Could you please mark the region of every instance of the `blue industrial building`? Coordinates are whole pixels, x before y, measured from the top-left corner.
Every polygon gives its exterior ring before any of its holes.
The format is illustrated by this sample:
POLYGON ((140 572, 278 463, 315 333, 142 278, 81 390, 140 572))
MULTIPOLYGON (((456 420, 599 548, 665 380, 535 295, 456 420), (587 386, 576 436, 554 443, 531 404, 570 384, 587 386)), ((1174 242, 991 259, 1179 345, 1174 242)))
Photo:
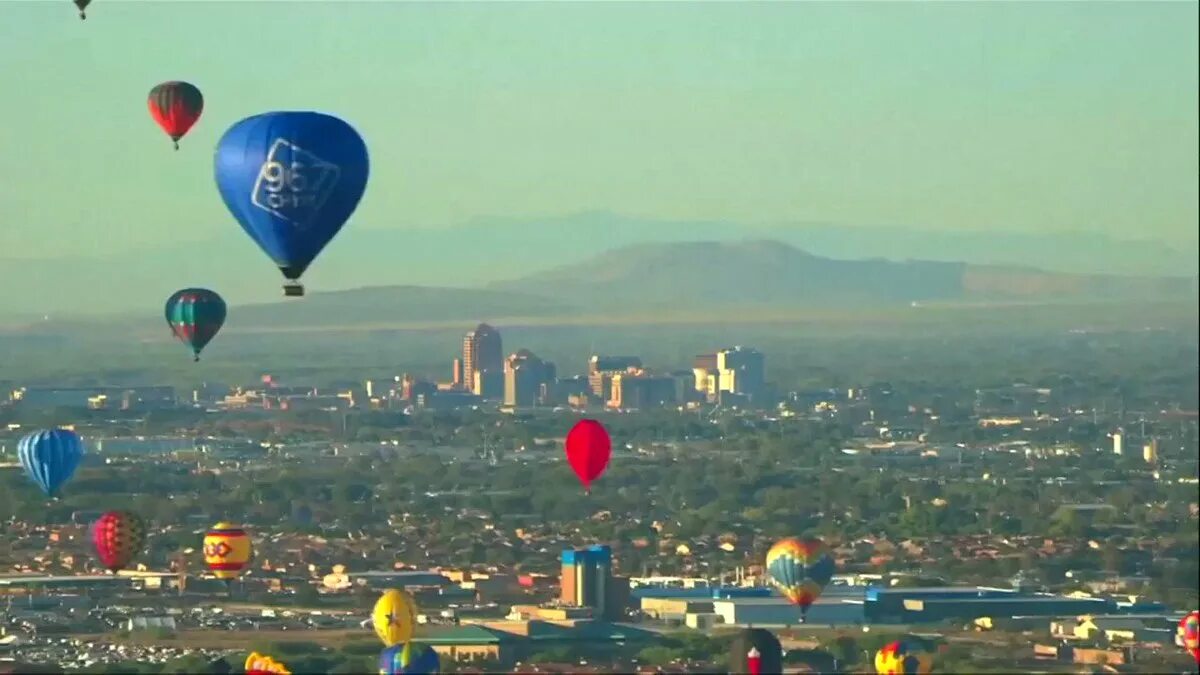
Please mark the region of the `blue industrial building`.
POLYGON ((1068 616, 1098 613, 1113 613, 1117 608, 1111 600, 1099 598, 1075 598, 1046 594, 1024 593, 1009 589, 974 587, 896 588, 872 588, 866 591, 864 612, 866 619, 873 623, 931 623, 952 620, 970 621, 982 617, 1001 618, 1043 616, 1068 616))

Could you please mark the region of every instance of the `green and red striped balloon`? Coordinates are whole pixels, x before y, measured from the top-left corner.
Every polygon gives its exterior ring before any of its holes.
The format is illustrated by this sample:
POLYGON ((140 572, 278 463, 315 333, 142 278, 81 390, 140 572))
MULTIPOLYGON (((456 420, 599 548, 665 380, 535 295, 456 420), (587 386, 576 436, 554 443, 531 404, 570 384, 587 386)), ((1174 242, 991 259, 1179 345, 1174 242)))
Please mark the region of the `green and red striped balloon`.
POLYGON ((199 288, 188 288, 176 292, 167 300, 165 308, 165 317, 174 336, 192 349, 195 361, 199 361, 199 356, 204 347, 217 335, 225 320, 227 311, 225 302, 218 294, 211 290, 199 288))
POLYGON ((127 511, 109 511, 100 516, 92 525, 90 535, 97 554, 104 566, 114 572, 126 568, 135 556, 142 551, 145 539, 146 529, 144 522, 136 515, 127 511))

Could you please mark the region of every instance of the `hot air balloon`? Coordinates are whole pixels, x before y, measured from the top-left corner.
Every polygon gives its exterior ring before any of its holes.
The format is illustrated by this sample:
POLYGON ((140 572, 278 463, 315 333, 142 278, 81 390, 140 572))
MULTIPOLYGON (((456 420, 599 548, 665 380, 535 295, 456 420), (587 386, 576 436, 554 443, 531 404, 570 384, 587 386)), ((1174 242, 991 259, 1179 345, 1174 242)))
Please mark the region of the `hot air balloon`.
POLYGON ((1192 655, 1198 664, 1200 664, 1200 611, 1192 611, 1183 618, 1178 625, 1177 636, 1177 643, 1192 655))
POLYGON ((304 290, 297 280, 351 216, 365 191, 369 170, 366 146, 356 131, 342 119, 314 112, 271 112, 247 118, 233 125, 218 142, 215 158, 215 180, 224 202, 245 231, 277 265, 289 282, 284 286, 285 296, 303 296, 304 290))
POLYGON ((195 361, 199 361, 199 355, 203 349, 218 333, 226 318, 226 304, 218 294, 210 290, 198 288, 189 288, 175 292, 167 301, 165 307, 165 316, 172 332, 177 339, 191 348, 195 361))
POLYGON ((91 0, 73 0, 73 2, 79 11, 79 16, 81 20, 86 20, 86 15, 85 11, 86 7, 90 4, 91 0))
POLYGON ((405 591, 392 589, 383 593, 374 606, 372 617, 374 629, 386 648, 406 642, 411 638, 416 620, 416 605, 411 596, 405 591))
POLYGON ((766 568, 772 582, 784 596, 801 609, 802 621, 806 614, 808 607, 814 602, 831 579, 834 571, 834 562, 828 554, 822 541, 818 539, 807 539, 785 538, 773 545, 766 555, 766 568))
POLYGON ((440 667, 439 657, 434 649, 430 647, 407 642, 386 648, 381 652, 379 661, 380 675, 422 674, 423 675, 437 673, 440 667))
POLYGON ((81 439, 73 430, 57 429, 35 431, 21 438, 18 444, 18 458, 25 471, 47 496, 53 497, 64 483, 70 479, 84 455, 84 449, 81 439))
POLYGON ((291 671, 284 665, 276 661, 272 657, 265 655, 261 655, 256 652, 251 652, 245 661, 244 668, 246 675, 291 675, 291 671))
POLYGON ((584 419, 577 422, 567 435, 565 445, 567 460, 583 485, 586 493, 590 493, 590 485, 606 470, 611 454, 611 440, 605 428, 596 420, 584 419))
POLYGON ((148 106, 150 114, 155 121, 173 141, 175 149, 179 149, 179 141, 192 127, 198 121, 203 109, 203 97, 199 89, 190 83, 179 81, 171 81, 159 84, 152 88, 148 97, 148 106))
POLYGON ((101 515, 91 526, 90 537, 98 556, 105 567, 111 571, 115 572, 128 566, 133 557, 142 551, 146 532, 145 523, 136 515, 127 511, 110 511, 101 515))
POLYGON ((768 673, 782 673, 782 649, 779 641, 771 632, 761 629, 747 629, 740 632, 731 644, 729 653, 728 672, 734 674, 745 674, 756 675, 768 673))
POLYGON ((203 550, 206 564, 216 577, 227 582, 237 577, 251 559, 252 549, 250 538, 244 530, 228 522, 219 522, 203 538, 203 550))
POLYGON ((900 675, 923 674, 931 673, 933 661, 932 657, 922 644, 909 640, 901 640, 887 644, 876 653, 875 660, 875 671, 881 675, 900 675))

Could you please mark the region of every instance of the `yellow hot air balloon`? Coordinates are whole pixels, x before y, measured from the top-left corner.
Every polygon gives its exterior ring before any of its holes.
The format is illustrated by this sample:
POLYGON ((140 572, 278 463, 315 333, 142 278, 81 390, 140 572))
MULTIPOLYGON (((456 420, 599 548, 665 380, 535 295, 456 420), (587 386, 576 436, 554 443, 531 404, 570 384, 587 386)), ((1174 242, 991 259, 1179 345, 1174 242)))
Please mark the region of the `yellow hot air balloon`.
POLYGON ((220 522, 204 536, 203 549, 206 564, 216 577, 223 580, 231 580, 237 577, 250 560, 252 552, 251 540, 244 530, 228 522, 220 522))
POLYGON ((920 644, 907 640, 901 640, 887 644, 876 653, 875 662, 876 673, 880 675, 920 675, 932 673, 933 658, 920 644))
POLYGON ((416 618, 416 605, 412 597, 405 591, 392 589, 383 593, 376 603, 372 615, 373 625, 376 633, 387 648, 398 644, 408 642, 412 636, 416 618))
POLYGON ((281 663, 275 661, 272 657, 265 655, 261 655, 256 652, 251 652, 245 662, 244 669, 247 675, 291 675, 291 671, 281 663))

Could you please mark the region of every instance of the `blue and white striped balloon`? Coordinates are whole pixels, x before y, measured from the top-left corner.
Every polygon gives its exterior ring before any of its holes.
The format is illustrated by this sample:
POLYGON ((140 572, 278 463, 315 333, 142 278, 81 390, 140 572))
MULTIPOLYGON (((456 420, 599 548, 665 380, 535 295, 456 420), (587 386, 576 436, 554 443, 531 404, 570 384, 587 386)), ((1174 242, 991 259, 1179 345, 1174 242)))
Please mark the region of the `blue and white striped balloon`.
POLYGON ((35 431, 23 437, 18 444, 18 458, 30 478, 49 496, 54 496, 58 490, 74 473, 84 453, 83 443, 75 432, 63 429, 35 431))

